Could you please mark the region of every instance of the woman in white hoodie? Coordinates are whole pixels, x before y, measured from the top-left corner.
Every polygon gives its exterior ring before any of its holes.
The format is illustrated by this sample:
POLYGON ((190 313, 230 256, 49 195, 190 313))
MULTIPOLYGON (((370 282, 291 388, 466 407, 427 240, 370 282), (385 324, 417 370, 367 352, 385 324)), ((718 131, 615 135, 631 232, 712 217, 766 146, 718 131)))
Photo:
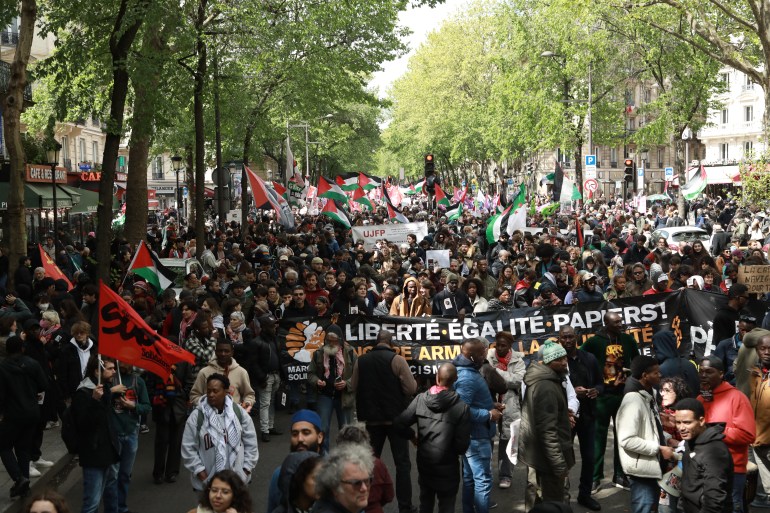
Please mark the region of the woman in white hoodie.
POLYGON ((56 376, 64 400, 71 398, 85 376, 86 366, 91 355, 95 352, 93 340, 90 338, 91 328, 90 324, 84 321, 80 321, 73 324, 71 330, 72 337, 69 341, 62 344, 61 351, 58 360, 56 376))

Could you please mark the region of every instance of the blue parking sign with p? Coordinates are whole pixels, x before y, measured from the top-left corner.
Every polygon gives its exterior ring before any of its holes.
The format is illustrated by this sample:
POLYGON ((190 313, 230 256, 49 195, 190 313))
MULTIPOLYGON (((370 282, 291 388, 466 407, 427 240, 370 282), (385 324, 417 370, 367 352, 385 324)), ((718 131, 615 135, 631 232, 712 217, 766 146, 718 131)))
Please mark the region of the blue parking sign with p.
POLYGON ((588 166, 595 166, 596 164, 596 155, 585 155, 585 165, 588 166))

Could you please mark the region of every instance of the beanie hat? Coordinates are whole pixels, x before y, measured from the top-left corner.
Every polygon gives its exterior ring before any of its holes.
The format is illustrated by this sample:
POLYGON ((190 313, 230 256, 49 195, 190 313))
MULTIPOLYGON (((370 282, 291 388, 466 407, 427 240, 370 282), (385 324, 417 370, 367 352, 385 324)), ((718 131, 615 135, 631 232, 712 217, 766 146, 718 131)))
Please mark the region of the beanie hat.
POLYGON ((298 422, 307 422, 311 424, 316 428, 318 432, 323 432, 320 416, 314 411, 306 409, 303 409, 296 412, 292 417, 291 422, 292 426, 298 422))
POLYGON ((343 334, 341 329, 338 325, 334 324, 330 324, 325 330, 327 335, 330 334, 334 334, 338 336, 341 341, 343 338, 343 334))
POLYGON ((544 345, 543 354, 543 363, 547 364, 559 359, 567 356, 567 352, 560 344, 550 341, 544 345))
POLYGON ((449 283, 453 281, 459 281, 458 277, 456 274, 452 273, 448 273, 446 276, 446 283, 449 283))

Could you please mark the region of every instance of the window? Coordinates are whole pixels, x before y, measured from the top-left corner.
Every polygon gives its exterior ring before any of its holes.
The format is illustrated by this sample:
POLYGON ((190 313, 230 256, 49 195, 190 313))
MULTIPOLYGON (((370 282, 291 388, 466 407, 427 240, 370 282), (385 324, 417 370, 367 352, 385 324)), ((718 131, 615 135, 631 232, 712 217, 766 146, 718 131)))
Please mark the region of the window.
POLYGON ((728 160, 729 156, 729 144, 727 143, 722 143, 719 145, 720 153, 720 159, 723 160, 728 160))
POLYGON ((730 82, 730 76, 728 72, 722 72, 724 73, 720 73, 720 80, 724 85, 727 88, 729 88, 730 82))
POLYGON ((728 110, 726 109, 722 109, 721 112, 721 124, 727 124, 729 119, 728 112, 728 110))
POLYGON ((661 147, 657 150, 658 160, 658 167, 663 169, 664 165, 664 151, 661 147))
POLYGON ((92 151, 93 155, 92 159, 94 163, 96 163, 100 161, 99 154, 99 146, 98 141, 93 141, 92 144, 92 151))
POLYGON ((162 157, 157 157, 152 160, 152 179, 157 180, 161 180, 164 178, 163 173, 163 164, 162 157))
POLYGON ((78 162, 86 162, 86 144, 85 139, 81 138, 79 139, 78 156, 78 162))
POLYGON ((743 144, 743 151, 744 157, 746 157, 750 156, 753 152, 753 142, 751 141, 745 141, 743 144))
POLYGON ((66 165, 68 160, 70 159, 69 149, 69 145, 68 136, 62 136, 61 143, 62 146, 61 153, 63 161, 66 165))
POLYGON ((644 92, 644 99, 645 103, 650 103, 652 100, 652 93, 651 89, 645 89, 644 92))
POLYGON ((744 121, 747 122, 751 122, 754 120, 753 111, 753 106, 745 106, 744 109, 744 121))

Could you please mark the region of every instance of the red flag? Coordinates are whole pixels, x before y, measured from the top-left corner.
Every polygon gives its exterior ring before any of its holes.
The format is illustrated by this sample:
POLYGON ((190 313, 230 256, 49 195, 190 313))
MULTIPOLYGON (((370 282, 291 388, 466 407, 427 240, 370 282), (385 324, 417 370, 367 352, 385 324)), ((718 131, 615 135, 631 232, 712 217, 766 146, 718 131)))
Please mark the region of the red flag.
POLYGON ((55 280, 62 279, 66 281, 68 286, 68 291, 73 289, 73 285, 64 273, 60 269, 47 253, 43 250, 42 246, 38 244, 43 267, 44 267, 46 276, 53 278, 55 280))
POLYGON ((100 281, 99 298, 99 353, 137 367, 145 369, 165 379, 170 375, 174 363, 185 361, 195 365, 195 356, 161 336, 147 325, 138 313, 116 293, 100 281))

